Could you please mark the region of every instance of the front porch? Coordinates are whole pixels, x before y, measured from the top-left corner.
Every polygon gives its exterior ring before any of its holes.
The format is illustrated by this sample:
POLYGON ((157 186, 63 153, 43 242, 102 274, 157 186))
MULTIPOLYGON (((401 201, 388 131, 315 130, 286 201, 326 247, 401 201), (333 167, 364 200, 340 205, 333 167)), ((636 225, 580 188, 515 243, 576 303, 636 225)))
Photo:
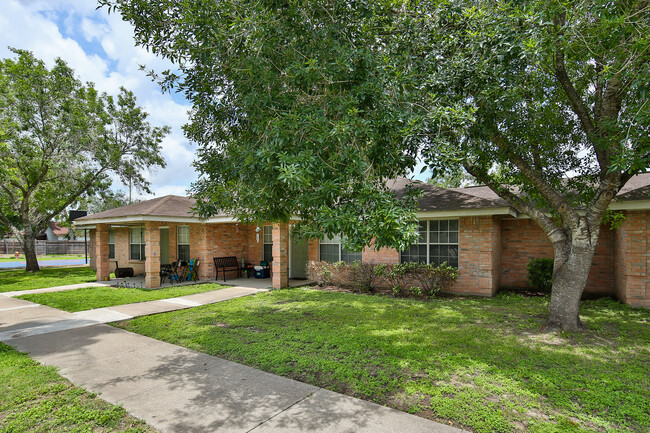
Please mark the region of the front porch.
MULTIPOLYGON (((301 242, 290 238, 290 224, 247 225, 232 221, 216 222, 198 222, 193 218, 193 222, 177 221, 114 221, 96 224, 91 231, 92 250, 91 265, 95 266, 98 281, 105 281, 115 269, 115 262, 119 263, 120 268, 133 268, 136 278, 111 280, 111 285, 128 284, 132 287, 155 288, 161 287, 160 266, 179 260, 199 259, 200 263, 198 270, 198 278, 200 282, 219 282, 223 280, 221 272, 217 281, 213 257, 235 257, 238 263, 257 265, 263 260, 270 264, 271 278, 264 279, 246 278, 227 279, 225 284, 259 288, 281 288, 305 284, 307 261, 317 259, 318 247, 316 242, 301 242)), ((236 272, 228 272, 227 277, 236 277, 236 272)), ((166 287, 170 284, 166 282, 161 286, 166 287)))
MULTIPOLYGON (((178 283, 171 283, 167 281, 160 284, 158 288, 185 286, 198 284, 213 283, 221 284, 227 286, 232 286, 259 289, 272 289, 272 278, 259 279, 257 278, 233 278, 226 281, 221 280, 215 281, 214 279, 208 280, 186 281, 178 283)), ((122 286, 136 288, 146 288, 146 281, 145 277, 134 277, 130 278, 114 278, 105 284, 115 287, 122 286)), ((301 279, 289 279, 288 283, 285 287, 296 287, 312 285, 313 281, 301 279)))

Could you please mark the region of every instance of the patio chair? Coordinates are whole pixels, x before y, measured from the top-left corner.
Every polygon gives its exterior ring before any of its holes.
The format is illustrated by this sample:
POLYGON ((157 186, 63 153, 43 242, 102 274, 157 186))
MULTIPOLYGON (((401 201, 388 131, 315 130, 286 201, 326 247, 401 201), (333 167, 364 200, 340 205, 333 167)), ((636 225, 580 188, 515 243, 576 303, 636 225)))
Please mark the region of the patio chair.
POLYGON ((162 284, 167 280, 169 279, 171 284, 172 269, 172 265, 170 264, 163 264, 165 265, 161 265, 160 278, 160 283, 162 284))
POLYGON ((180 259, 173 262, 172 261, 170 272, 169 280, 172 285, 175 282, 179 282, 181 281, 181 277, 180 273, 182 273, 182 269, 179 269, 182 263, 180 259))

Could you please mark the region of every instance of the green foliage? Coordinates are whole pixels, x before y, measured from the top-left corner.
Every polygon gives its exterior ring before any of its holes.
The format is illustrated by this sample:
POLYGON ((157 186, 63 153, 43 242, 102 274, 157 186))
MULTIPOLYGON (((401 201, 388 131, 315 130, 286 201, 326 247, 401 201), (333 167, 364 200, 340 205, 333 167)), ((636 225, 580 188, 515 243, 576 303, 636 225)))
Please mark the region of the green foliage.
MULTIPOLYGON (((151 127, 145 118, 149 115, 137 106, 134 94, 122 87, 117 98, 96 92, 91 83, 82 84, 63 60, 57 59, 53 68, 49 69, 28 51, 12 49, 17 58, 0 60, 0 221, 27 247, 33 248, 33 240, 53 219, 85 194, 92 195, 109 187, 111 173, 123 178, 128 176, 135 186, 147 190, 148 183, 140 173, 142 169, 166 165, 160 154, 160 142, 169 131, 168 127, 151 127)), ((28 270, 39 270, 35 258, 28 254, 28 270)))
POLYGON ((4 344, 0 343, 0 420, 0 433, 39 432, 80 432, 103 431, 137 433, 154 432, 155 430, 141 421, 129 416, 123 408, 109 404, 98 397, 75 386, 57 374, 54 368, 44 366, 4 344))
POLYGON ((554 260, 553 258, 535 258, 530 260, 527 266, 527 276, 529 284, 533 289, 544 292, 550 293, 552 289, 554 260))
MULTIPOLYGON (((93 214, 120 207, 125 206, 131 203, 128 196, 125 192, 120 190, 116 191, 108 190, 102 190, 93 195, 87 195, 81 198, 77 202, 77 207, 81 210, 86 210, 89 214, 93 214)), ((139 201, 135 200, 134 203, 139 201)))
POLYGON ((379 264, 356 262, 350 264, 343 262, 330 263, 323 261, 313 261, 308 263, 308 277, 320 286, 326 286, 333 285, 355 289, 361 292, 374 293, 383 287, 389 287, 394 297, 420 297, 424 296, 433 297, 442 290, 449 290, 458 278, 458 270, 444 263, 439 266, 417 263, 379 264))
POLYGON ((611 209, 607 209, 603 217, 602 222, 603 225, 609 225, 610 230, 616 230, 620 229, 625 221, 625 215, 619 211, 615 211, 611 209))
POLYGON ((96 281, 96 273, 88 267, 51 267, 42 269, 37 273, 30 273, 26 272, 22 269, 18 270, 0 270, 0 292, 28 290, 66 285, 92 282, 96 281))
MULTIPOLYGON (((556 246, 563 242, 569 255, 596 246, 600 221, 612 198, 633 174, 644 171, 650 162, 650 111, 647 104, 650 87, 650 5, 646 0, 562 2, 558 0, 502 1, 456 0, 391 1, 301 0, 286 2, 249 0, 197 1, 99 0, 135 26, 136 42, 176 62, 181 72, 161 74, 162 88, 184 91, 194 106, 186 134, 201 146, 196 166, 203 176, 193 187, 203 216, 223 211, 246 221, 287 221, 293 214, 300 218, 296 233, 312 238, 343 233, 349 249, 358 250, 367 245, 390 246, 403 250, 417 238, 413 196, 399 200, 386 189, 385 180, 409 173, 421 157, 436 177, 465 170, 540 225, 556 246), (567 235, 590 232, 592 239, 567 235)), ((579 273, 586 277, 590 266, 571 266, 581 260, 568 260, 560 276, 579 273)))
POLYGON ((349 249, 358 250, 367 245, 405 247, 411 244, 415 237, 414 200, 397 198, 386 188, 385 181, 407 173, 417 162, 419 145, 412 137, 412 102, 406 86, 391 81, 388 53, 377 33, 391 28, 393 2, 295 2, 245 1, 156 2, 136 1, 99 1, 111 11, 118 9, 124 19, 135 25, 135 41, 161 55, 176 61, 181 73, 162 73, 162 86, 183 92, 193 104, 190 122, 185 128, 187 136, 200 145, 196 166, 203 176, 193 187, 202 216, 223 211, 245 221, 287 221, 292 215, 300 217, 295 232, 311 238, 343 233, 349 249))
POLYGON ((57 292, 21 295, 19 298, 66 311, 73 312, 119 305, 165 299, 218 290, 226 287, 218 284, 199 284, 186 286, 170 287, 155 289, 131 288, 101 287, 93 287, 57 292))
POLYGON ((456 426, 480 433, 505 432, 647 432, 650 428, 650 404, 648 400, 650 353, 650 311, 635 309, 607 299, 584 302, 581 317, 586 328, 584 333, 547 334, 544 330, 548 297, 525 297, 506 292, 493 298, 440 298, 426 301, 297 289, 287 289, 232 300, 213 305, 135 319, 119 325, 128 330, 312 384, 434 419, 451 422, 456 426))

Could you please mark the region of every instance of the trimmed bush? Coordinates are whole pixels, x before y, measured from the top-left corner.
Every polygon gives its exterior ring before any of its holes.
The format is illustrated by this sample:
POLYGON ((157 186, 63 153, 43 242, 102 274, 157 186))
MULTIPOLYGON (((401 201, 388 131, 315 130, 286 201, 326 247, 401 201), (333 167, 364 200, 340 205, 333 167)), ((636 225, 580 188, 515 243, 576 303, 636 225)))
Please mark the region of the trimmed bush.
POLYGON ((527 275, 529 284, 533 289, 544 292, 551 292, 552 286, 552 282, 554 259, 550 258, 535 258, 530 260, 527 266, 528 275, 527 275))
POLYGON ((381 288, 388 288, 395 297, 434 297, 441 291, 450 289, 458 278, 458 270, 444 263, 439 266, 417 263, 379 264, 356 262, 350 264, 342 262, 332 263, 320 261, 313 261, 308 264, 308 277, 320 286, 334 285, 367 293, 374 293, 381 288))

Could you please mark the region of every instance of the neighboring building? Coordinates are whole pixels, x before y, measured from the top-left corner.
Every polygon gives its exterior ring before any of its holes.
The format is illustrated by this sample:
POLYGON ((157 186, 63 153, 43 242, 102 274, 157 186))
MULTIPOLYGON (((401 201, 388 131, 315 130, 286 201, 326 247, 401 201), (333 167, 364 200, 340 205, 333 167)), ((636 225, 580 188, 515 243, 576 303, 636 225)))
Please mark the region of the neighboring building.
POLYGON ((70 230, 69 228, 60 226, 57 222, 50 222, 48 227, 43 234, 44 234, 44 239, 50 241, 66 240, 70 230))
MULTIPOLYGON (((460 276, 452 291, 459 294, 491 296, 501 287, 527 287, 526 265, 531 258, 553 256, 552 246, 542 231, 533 220, 518 212, 485 186, 446 189, 419 182, 412 183, 424 193, 419 203, 420 241, 405 251, 385 248, 376 251, 370 247, 359 253, 344 250, 338 238, 298 242, 289 238, 290 224, 264 224, 259 227, 242 224, 223 214, 205 220, 192 215, 195 199, 178 196, 166 196, 80 218, 75 222, 76 228, 91 229, 91 265, 96 269, 99 281, 108 276, 117 261, 123 266, 134 267, 136 274, 146 274, 146 287, 159 287, 159 266, 177 258, 200 258, 199 278, 214 278, 213 257, 233 256, 250 264, 272 259, 273 287, 287 287, 289 278, 305 278, 307 262, 311 260, 346 261, 362 260, 366 262, 393 263, 408 261, 443 262, 458 266, 460 276)), ((619 193, 610 207, 623 212, 627 218, 619 230, 602 229, 585 292, 612 295, 633 306, 650 307, 650 258, 648 254, 650 238, 650 174, 642 174, 631 179, 619 193)), ((390 187, 399 195, 410 181, 403 178, 390 182, 390 187)))

